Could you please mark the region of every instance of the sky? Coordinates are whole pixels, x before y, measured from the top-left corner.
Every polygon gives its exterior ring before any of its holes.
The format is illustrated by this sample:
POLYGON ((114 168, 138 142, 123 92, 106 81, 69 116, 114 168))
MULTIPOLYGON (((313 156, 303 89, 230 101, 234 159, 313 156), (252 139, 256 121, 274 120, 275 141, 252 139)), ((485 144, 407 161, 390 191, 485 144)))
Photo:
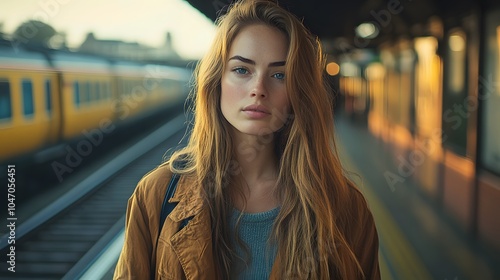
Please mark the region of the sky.
POLYGON ((195 59, 199 58, 204 54, 212 40, 215 30, 214 24, 197 10, 183 0, 0 0, 0 19, 1 31, 8 34, 12 33, 21 23, 31 19, 42 21, 50 25, 58 32, 65 32, 67 36, 67 43, 70 48, 76 48, 82 43, 89 32, 93 32, 97 39, 121 40, 131 42, 137 42, 154 47, 160 46, 164 44, 167 32, 171 32, 174 46, 178 54, 185 58, 195 59))

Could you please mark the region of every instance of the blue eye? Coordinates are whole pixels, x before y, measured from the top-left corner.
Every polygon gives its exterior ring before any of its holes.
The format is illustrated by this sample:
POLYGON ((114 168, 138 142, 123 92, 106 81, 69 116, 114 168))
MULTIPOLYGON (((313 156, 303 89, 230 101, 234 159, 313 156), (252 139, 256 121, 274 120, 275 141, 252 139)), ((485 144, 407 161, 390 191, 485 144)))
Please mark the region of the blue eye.
POLYGON ((275 78, 279 80, 283 80, 285 78, 285 74, 283 73, 276 73, 272 76, 275 78))
POLYGON ((243 74, 248 74, 248 70, 244 68, 240 67, 233 69, 234 72, 238 74, 245 75, 243 74))

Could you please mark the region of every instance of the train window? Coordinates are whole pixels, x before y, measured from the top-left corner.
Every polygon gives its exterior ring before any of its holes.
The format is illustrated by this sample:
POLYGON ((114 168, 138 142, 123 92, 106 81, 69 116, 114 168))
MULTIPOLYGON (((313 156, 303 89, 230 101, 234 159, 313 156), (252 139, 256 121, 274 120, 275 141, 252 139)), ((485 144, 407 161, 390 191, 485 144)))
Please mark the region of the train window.
POLYGON ((84 104, 88 103, 89 101, 89 86, 88 82, 85 82, 81 84, 81 103, 84 104))
POLYGON ((0 120, 3 120, 12 118, 12 110, 11 97, 10 84, 8 80, 0 79, 0 120))
POLYGON ((87 82, 87 90, 88 102, 91 103, 95 101, 94 91, 93 84, 91 82, 87 82))
POLYGON ((97 81, 94 85, 94 98, 96 102, 98 102, 102 100, 101 96, 100 83, 98 82, 97 81))
POLYGON ((93 93, 92 85, 88 80, 86 83, 86 93, 85 91, 87 102, 90 103, 94 101, 93 99, 93 96, 92 91, 93 93))
POLYGON ((106 84, 107 83, 103 82, 100 84, 101 90, 100 89, 101 94, 101 98, 104 100, 102 101, 107 100, 106 84))
POLYGON ((75 103, 76 107, 79 107, 81 102, 80 89, 80 83, 79 85, 78 81, 74 81, 73 85, 74 97, 74 105, 75 103))
POLYGON ((103 100, 103 101, 107 99, 106 91, 105 82, 103 82, 99 84, 100 88, 101 99, 103 100))
POLYGON ((498 120, 500 120, 500 110, 497 110, 500 106, 500 57, 500 9, 486 14, 485 34, 485 38, 484 62, 483 74, 479 81, 479 90, 478 97, 483 106, 482 114, 483 114, 482 122, 481 143, 481 165, 487 169, 500 174, 500 129, 498 129, 498 120))
POLYGON ((124 81, 124 85, 123 90, 124 88, 123 94, 125 95, 129 94, 130 90, 130 81, 126 80, 124 81))
POLYGON ((107 92, 106 83, 104 82, 100 84, 101 88, 101 97, 103 100, 103 101, 108 99, 107 92))
POLYGON ((112 98, 111 87, 110 83, 105 83, 105 89, 106 95, 108 100, 111 100, 112 98))
POLYGON ((22 80, 22 85, 23 113, 25 117, 33 117, 34 112, 33 93, 33 88, 32 81, 27 79, 23 79, 25 80, 22 80))
POLYGON ((49 80, 45 80, 44 89, 45 87, 45 95, 46 107, 46 111, 50 116, 50 114, 52 110, 52 106, 51 89, 51 81, 49 80))
POLYGON ((124 89, 124 84, 123 79, 117 79, 118 82, 116 84, 116 90, 119 95, 121 95, 123 93, 124 89))
POLYGON ((457 110, 458 105, 462 107, 468 96, 467 85, 468 78, 467 73, 467 59, 466 55, 467 45, 467 40, 465 32, 460 28, 452 29, 447 38, 447 43, 445 55, 444 66, 443 99, 443 131, 448 136, 447 140, 443 143, 446 147, 452 150, 457 154, 465 156, 466 152, 467 128, 467 120, 463 112, 457 110))

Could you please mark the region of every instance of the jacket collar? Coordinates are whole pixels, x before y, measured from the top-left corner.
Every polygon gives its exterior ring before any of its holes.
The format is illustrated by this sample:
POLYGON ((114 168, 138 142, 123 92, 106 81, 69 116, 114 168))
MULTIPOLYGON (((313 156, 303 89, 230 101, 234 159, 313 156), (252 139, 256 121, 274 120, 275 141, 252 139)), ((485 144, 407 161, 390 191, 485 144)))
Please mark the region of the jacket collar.
POLYGON ((169 218, 176 222, 192 217, 185 227, 175 234, 170 239, 170 243, 181 265, 187 279, 216 279, 215 265, 213 259, 211 224, 210 212, 203 199, 200 186, 196 185, 196 181, 189 176, 181 176, 177 188, 176 192, 169 202, 177 202, 178 204, 170 214, 169 218))
MULTIPOLYGON (((205 205, 204 199, 201 194, 201 187, 197 185, 195 179, 189 176, 181 176, 176 192, 169 202, 178 203, 169 216, 173 221, 180 222, 192 216, 192 220, 180 231, 171 237, 170 241, 173 249, 176 253, 182 266, 187 279, 216 279, 215 263, 213 257, 211 226, 211 220, 209 210, 205 205), (193 248, 194 243, 197 247, 193 248)), ((278 253, 270 275, 270 279, 281 279, 277 275, 277 261, 280 256, 278 253)))
POLYGON ((173 221, 178 222, 194 216, 198 214, 202 209, 204 205, 203 198, 201 194, 201 188, 194 185, 196 184, 195 179, 189 176, 181 176, 178 183, 177 189, 173 197, 168 201, 172 203, 178 202, 178 204, 171 213, 170 217, 173 221))

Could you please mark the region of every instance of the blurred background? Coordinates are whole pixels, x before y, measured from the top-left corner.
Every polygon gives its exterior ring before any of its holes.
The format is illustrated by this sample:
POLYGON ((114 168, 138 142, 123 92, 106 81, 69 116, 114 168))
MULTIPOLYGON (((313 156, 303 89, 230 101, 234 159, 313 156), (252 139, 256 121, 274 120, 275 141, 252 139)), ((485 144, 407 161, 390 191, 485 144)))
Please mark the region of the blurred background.
MULTIPOLYGON (((192 88, 192 72, 197 62, 207 50, 215 33, 214 20, 227 10, 230 0, 111 0, 107 1, 49 0, 3 0, 0 5, 0 178, 2 183, 0 220, 8 226, 0 226, 0 279, 22 278, 27 279, 110 279, 123 242, 123 229, 127 200, 142 176, 162 162, 169 153, 184 144, 189 120, 187 94, 192 88)), ((380 263, 383 279, 500 279, 500 126, 500 3, 492 0, 389 0, 313 1, 283 0, 279 4, 292 12, 320 39, 327 61, 324 74, 332 88, 339 151, 346 169, 365 195, 375 218, 380 240, 380 263)))
POLYGON ((6 37, 22 43, 38 41, 42 45, 54 49, 70 50, 77 52, 112 54, 109 49, 114 48, 116 57, 138 60, 156 59, 160 60, 175 59, 198 59, 203 55, 211 40, 215 30, 213 22, 185 1, 179 0, 152 0, 141 3, 131 0, 113 0, 104 2, 95 0, 85 1, 65 0, 55 1, 24 0, 20 2, 11 0, 7 0, 2 2, 0 32, 6 37))

